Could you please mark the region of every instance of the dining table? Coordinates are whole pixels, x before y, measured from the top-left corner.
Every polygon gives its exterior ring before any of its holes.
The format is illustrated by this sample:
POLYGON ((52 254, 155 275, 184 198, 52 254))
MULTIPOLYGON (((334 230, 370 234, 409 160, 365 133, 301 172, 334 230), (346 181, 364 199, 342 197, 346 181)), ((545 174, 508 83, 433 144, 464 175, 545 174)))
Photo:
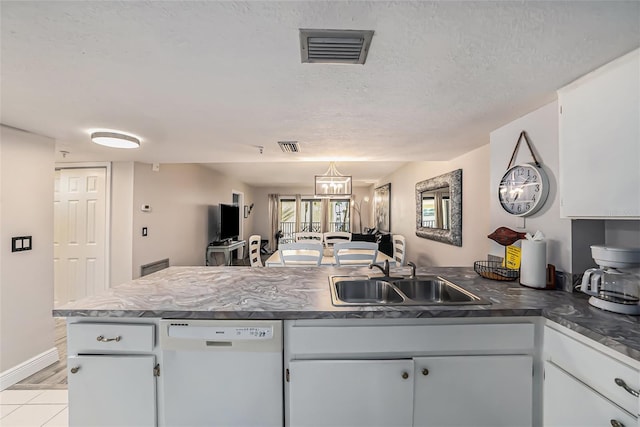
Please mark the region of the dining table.
MULTIPOLYGON (((323 255, 320 266, 336 266, 337 262, 333 253, 333 249, 325 249, 323 255)), ((279 252, 275 251, 265 262, 265 267, 281 267, 285 266, 281 261, 279 252)), ((388 261, 391 267, 397 266, 395 260, 391 257, 381 252, 378 252, 376 258, 375 264, 383 265, 385 261, 388 261)), ((363 265, 362 261, 344 261, 341 265, 343 266, 354 265, 363 265)), ((340 253, 369 253, 365 250, 350 249, 348 250, 344 250, 340 253)), ((303 264, 293 264, 295 266, 303 264)), ((304 264, 307 266, 310 264, 304 264)))

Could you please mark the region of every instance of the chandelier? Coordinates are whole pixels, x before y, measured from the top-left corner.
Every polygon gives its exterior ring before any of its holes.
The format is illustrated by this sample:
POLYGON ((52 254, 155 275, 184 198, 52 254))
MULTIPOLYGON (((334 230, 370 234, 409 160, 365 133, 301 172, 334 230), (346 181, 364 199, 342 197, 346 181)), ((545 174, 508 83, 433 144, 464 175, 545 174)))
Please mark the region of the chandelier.
POLYGON ((315 196, 322 198, 343 198, 351 196, 352 192, 352 177, 340 174, 337 170, 334 162, 331 162, 328 171, 323 175, 315 175, 315 196))

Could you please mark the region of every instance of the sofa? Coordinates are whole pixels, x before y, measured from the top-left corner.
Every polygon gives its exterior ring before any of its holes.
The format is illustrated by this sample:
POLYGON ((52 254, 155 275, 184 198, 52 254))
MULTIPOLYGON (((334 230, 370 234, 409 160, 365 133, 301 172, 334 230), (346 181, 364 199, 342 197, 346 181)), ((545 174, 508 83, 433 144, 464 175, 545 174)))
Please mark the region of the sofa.
POLYGON ((352 233, 352 241, 360 241, 377 242, 379 251, 391 257, 393 256, 393 250, 392 235, 389 233, 385 233, 374 229, 367 232, 361 234, 357 233, 352 233))

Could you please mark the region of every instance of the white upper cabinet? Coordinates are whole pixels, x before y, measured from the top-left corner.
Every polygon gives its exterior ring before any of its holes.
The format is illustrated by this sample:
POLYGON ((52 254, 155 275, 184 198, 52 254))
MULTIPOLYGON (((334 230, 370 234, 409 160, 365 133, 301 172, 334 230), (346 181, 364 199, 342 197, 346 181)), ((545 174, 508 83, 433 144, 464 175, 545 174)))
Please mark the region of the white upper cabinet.
POLYGON ((559 186, 561 203, 561 216, 571 218, 603 218, 607 219, 624 218, 640 218, 640 48, 610 63, 579 79, 558 91, 560 114, 559 124, 560 150, 559 186))

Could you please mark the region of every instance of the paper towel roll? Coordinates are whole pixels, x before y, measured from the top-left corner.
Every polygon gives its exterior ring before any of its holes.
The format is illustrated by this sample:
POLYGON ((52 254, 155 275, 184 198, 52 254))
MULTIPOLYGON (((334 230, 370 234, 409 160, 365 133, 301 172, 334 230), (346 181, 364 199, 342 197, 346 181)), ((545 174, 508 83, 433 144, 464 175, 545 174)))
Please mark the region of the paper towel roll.
POLYGON ((546 241, 521 240, 521 256, 520 279, 520 284, 527 286, 538 288, 546 288, 546 241))

